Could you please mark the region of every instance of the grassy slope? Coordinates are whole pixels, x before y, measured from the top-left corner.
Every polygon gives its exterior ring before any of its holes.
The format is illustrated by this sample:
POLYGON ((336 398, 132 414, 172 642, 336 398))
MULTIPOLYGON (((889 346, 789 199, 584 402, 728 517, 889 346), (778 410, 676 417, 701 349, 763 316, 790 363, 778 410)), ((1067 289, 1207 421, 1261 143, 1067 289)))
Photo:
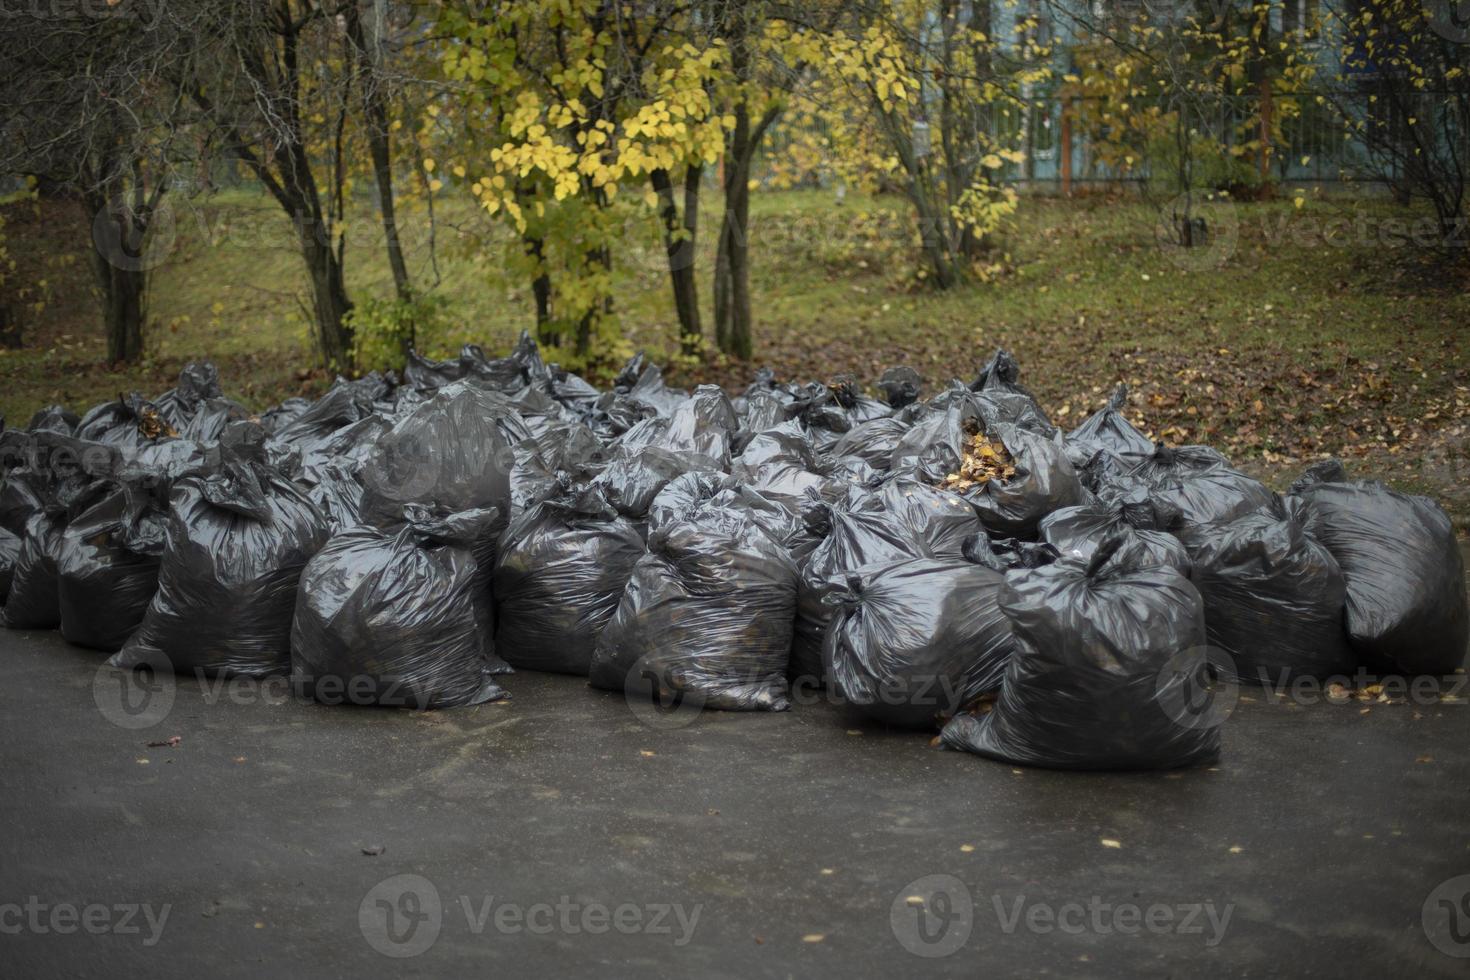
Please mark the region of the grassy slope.
MULTIPOLYGON (((1314 200, 1298 211, 1287 202, 1233 206, 1236 242, 1220 267, 1182 268, 1154 241, 1155 212, 1131 200, 1027 200, 1006 243, 1013 263, 996 281, 944 294, 927 291, 916 278, 902 201, 849 199, 839 207, 828 193, 757 194, 752 234, 759 359, 788 377, 826 377, 849 370, 868 380, 889 364, 907 362, 936 384, 954 375, 969 376, 994 346, 1008 346, 1021 358, 1027 382, 1064 424, 1096 408, 1118 380, 1134 387, 1134 415, 1170 441, 1211 441, 1249 465, 1274 467, 1328 452, 1364 457, 1364 470, 1449 497, 1453 509, 1470 512, 1462 487, 1470 482, 1464 440, 1470 377, 1462 350, 1470 306, 1463 279, 1423 265, 1385 222, 1403 215, 1382 202, 1314 200)), ((0 353, 0 408, 14 420, 53 400, 83 407, 132 387, 156 393, 190 357, 214 358, 233 393, 256 405, 319 389, 329 380, 313 369, 301 305, 306 296, 288 225, 266 198, 235 190, 177 214, 175 246, 155 275, 148 363, 119 372, 106 367, 85 267, 85 228, 68 227, 52 207, 41 221, 23 207, 9 209, 6 233, 21 264, 11 283, 50 296, 42 313, 27 312, 29 350, 0 353)), ((454 302, 456 325, 447 335, 424 339, 431 353, 446 354, 467 340, 502 349, 530 319, 529 291, 504 281, 494 254, 470 253, 456 231, 478 218, 446 200, 438 214, 440 287, 454 302)), ((619 254, 618 310, 634 343, 667 355, 674 344, 671 306, 651 229, 647 240, 630 239, 619 254)), ((389 284, 371 213, 357 215, 348 255, 350 287, 356 295, 388 293, 389 284)), ((678 380, 739 384, 751 368, 714 359, 672 372, 678 380)), ((429 276, 421 213, 409 217, 416 275, 429 276)), ((711 193, 700 261, 707 281, 716 199, 711 193)))

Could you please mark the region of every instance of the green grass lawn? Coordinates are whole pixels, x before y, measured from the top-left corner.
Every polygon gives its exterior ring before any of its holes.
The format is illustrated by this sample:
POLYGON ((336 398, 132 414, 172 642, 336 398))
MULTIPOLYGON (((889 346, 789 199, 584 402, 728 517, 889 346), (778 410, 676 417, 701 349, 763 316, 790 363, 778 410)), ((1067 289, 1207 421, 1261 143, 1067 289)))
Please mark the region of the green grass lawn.
MULTIPOLYGON (((1470 309, 1463 263, 1446 265, 1407 245, 1408 221, 1423 217, 1382 200, 1313 196, 1299 209, 1291 201, 1210 206, 1213 243, 1183 254, 1156 241, 1157 211, 1135 197, 1025 198, 989 280, 941 294, 920 280, 905 202, 805 191, 756 194, 751 234, 758 362, 800 379, 850 372, 870 381, 889 364, 910 363, 935 386, 954 376, 969 377, 995 346, 1007 346, 1021 358, 1025 380, 1061 424, 1073 423, 1100 405, 1119 380, 1131 384, 1134 416, 1161 439, 1208 442, 1270 476, 1327 452, 1360 461, 1360 471, 1437 494, 1462 516, 1470 512, 1465 444, 1470 378, 1463 354, 1470 309)), ((119 371, 107 365, 88 274, 86 230, 59 205, 9 207, 5 232, 18 265, 6 285, 27 329, 26 348, 0 352, 0 407, 11 420, 58 400, 80 408, 133 388, 156 394, 190 358, 214 359, 232 393, 255 406, 322 389, 331 380, 314 367, 304 316, 305 279, 285 218, 268 198, 238 189, 175 210, 174 246, 154 276, 146 363, 119 371)), ((452 327, 421 342, 429 353, 444 356, 470 340, 498 351, 532 322, 530 289, 505 277, 498 252, 469 246, 484 219, 452 196, 437 201, 437 288, 450 301, 452 327)), ((676 328, 653 226, 634 228, 616 255, 618 317, 630 341, 665 359, 676 349, 676 328)), ((366 204, 354 218, 347 260, 352 295, 388 295, 391 287, 373 213, 366 204)), ((743 383, 754 367, 713 356, 696 365, 675 365, 670 375, 679 382, 743 383)), ((406 216, 413 271, 420 284, 432 281, 424 213, 406 216)), ((707 292, 718 197, 708 193, 699 262, 707 292)))

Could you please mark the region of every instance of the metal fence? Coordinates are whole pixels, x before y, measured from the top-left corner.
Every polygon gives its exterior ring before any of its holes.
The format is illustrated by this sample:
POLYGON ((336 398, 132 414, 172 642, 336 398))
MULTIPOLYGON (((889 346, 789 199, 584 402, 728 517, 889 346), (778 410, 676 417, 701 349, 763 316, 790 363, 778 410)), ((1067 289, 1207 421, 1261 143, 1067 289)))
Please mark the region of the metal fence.
MULTIPOLYGON (((1387 155, 1375 155, 1366 141, 1349 124, 1349 120, 1365 123, 1368 133, 1385 134, 1404 125, 1403 112, 1394 113, 1389 100, 1375 98, 1370 89, 1272 93, 1273 133, 1267 157, 1268 178, 1275 183, 1377 184, 1396 175, 1387 155)), ((1092 138, 1103 103, 1100 98, 1061 98, 1046 94, 1015 105, 990 107, 976 123, 995 143, 1022 150, 1022 163, 1006 165, 999 173, 1008 182, 1034 191, 1063 190, 1068 185, 1103 185, 1149 181, 1151 168, 1160 169, 1160 161, 1148 159, 1147 153, 1124 173, 1108 167, 1092 138)), ((1260 139, 1256 105, 1242 98, 1195 110, 1191 125, 1201 138, 1220 147, 1220 159, 1237 159, 1241 167, 1259 168, 1259 150, 1253 146, 1231 155, 1231 149, 1260 139)), ((1441 140, 1458 140, 1460 159, 1470 159, 1470 149, 1443 92, 1416 92, 1412 116, 1433 122, 1441 140)), ((780 154, 793 137, 778 127, 768 139, 767 154, 780 154)), ((812 179, 823 182, 824 174, 814 173, 812 179)))

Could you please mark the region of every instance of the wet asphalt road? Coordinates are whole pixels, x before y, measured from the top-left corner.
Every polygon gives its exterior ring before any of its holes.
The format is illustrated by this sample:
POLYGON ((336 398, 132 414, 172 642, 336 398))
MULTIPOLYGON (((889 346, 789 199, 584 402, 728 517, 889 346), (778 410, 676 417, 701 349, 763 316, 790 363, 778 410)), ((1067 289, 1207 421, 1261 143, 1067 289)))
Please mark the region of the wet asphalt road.
POLYGON ((887 732, 822 702, 779 715, 704 714, 685 728, 647 724, 623 699, 567 677, 523 674, 506 679, 513 703, 434 713, 326 707, 294 701, 282 686, 177 680, 123 711, 118 679, 98 655, 66 646, 56 634, 0 633, 8 692, 0 730, 0 972, 7 976, 406 976, 843 975, 1466 976, 1470 943, 1470 879, 1435 888, 1470 871, 1470 704, 1465 697, 1414 704, 1305 704, 1249 692, 1227 723, 1219 767, 1166 774, 1064 774, 1011 767, 930 747, 923 736, 887 732))

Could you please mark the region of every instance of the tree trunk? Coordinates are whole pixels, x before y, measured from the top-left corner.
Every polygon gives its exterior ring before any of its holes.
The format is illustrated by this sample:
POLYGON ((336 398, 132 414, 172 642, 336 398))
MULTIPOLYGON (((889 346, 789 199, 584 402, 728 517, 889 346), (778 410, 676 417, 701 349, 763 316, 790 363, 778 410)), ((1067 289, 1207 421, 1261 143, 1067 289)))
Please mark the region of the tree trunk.
MULTIPOLYGON (((753 344, 748 276, 749 242, 749 158, 733 153, 726 161, 726 206, 720 247, 724 276, 722 284, 721 305, 716 307, 716 331, 720 350, 743 361, 753 355, 753 344)), ((744 128, 748 131, 748 116, 737 109, 737 134, 744 128)))
POLYGON ((753 353, 753 320, 749 286, 749 185, 754 155, 766 132, 779 115, 779 109, 773 106, 752 126, 748 106, 743 102, 734 106, 736 125, 728 137, 724 165, 725 208, 717 251, 714 290, 714 308, 717 345, 722 352, 741 359, 749 359, 753 353))
POLYGON ((682 216, 675 197, 670 174, 665 170, 653 170, 649 176, 660 201, 660 216, 673 296, 680 326, 681 348, 686 355, 693 355, 699 350, 702 334, 695 269, 695 250, 698 216, 699 180, 703 168, 696 164, 687 167, 684 179, 682 216))
MULTIPOLYGON (((366 132, 379 200, 387 254, 397 297, 406 304, 412 299, 411 283, 396 223, 387 100, 379 71, 376 45, 370 47, 356 3, 348 3, 345 14, 347 30, 363 69, 363 106, 366 119, 366 132)), ((405 354, 415 339, 411 335, 405 338, 405 354)))
POLYGON ((527 237, 524 242, 526 252, 538 262, 538 270, 531 283, 534 302, 538 343, 551 346, 558 345, 561 335, 551 329, 551 278, 542 265, 544 258, 544 243, 539 237, 527 237))
MULTIPOLYGON (((284 125, 256 150, 244 134, 202 91, 190 91, 190 98, 215 125, 220 125, 230 147, 262 183, 293 222, 312 287, 312 311, 320 354, 329 370, 351 371, 353 330, 345 318, 352 308, 344 284, 345 239, 337 226, 335 250, 332 214, 323 201, 303 133, 298 97, 301 90, 299 26, 288 17, 274 22, 270 33, 249 39, 240 47, 241 68, 249 81, 263 92, 271 112, 277 112, 284 125)), ((342 129, 339 123, 335 160, 336 204, 342 205, 341 189, 344 170, 340 144, 342 129)))
POLYGON ((88 194, 85 199, 90 225, 96 229, 99 216, 116 223, 117 242, 94 248, 92 252, 94 275, 97 283, 107 343, 107 358, 110 363, 138 361, 143 355, 143 323, 145 319, 148 281, 146 269, 132 267, 141 264, 143 244, 147 229, 146 215, 128 210, 98 194, 88 194))
POLYGON ((109 267, 111 271, 111 286, 107 297, 106 322, 108 342, 108 358, 110 362, 135 362, 143 355, 143 337, 142 328, 146 313, 147 284, 145 272, 109 267))
MULTIPOLYGON (((612 298, 607 296, 584 312, 577 324, 574 349, 577 356, 583 358, 587 357, 591 351, 593 329, 598 319, 612 313, 612 298)), ((610 276, 612 265, 612 257, 610 247, 602 246, 587 252, 586 259, 589 267, 599 267, 610 276)))
POLYGON ((741 359, 748 359, 753 351, 748 280, 749 182, 749 161, 750 124, 747 106, 742 104, 735 107, 736 126, 730 135, 724 165, 725 206, 717 252, 714 304, 716 342, 722 352, 741 359))
POLYGON ((344 319, 353 306, 346 293, 340 254, 332 249, 321 226, 309 227, 303 225, 300 232, 302 253, 312 285, 313 312, 316 323, 318 344, 324 361, 330 369, 345 371, 351 368, 352 331, 344 319))

